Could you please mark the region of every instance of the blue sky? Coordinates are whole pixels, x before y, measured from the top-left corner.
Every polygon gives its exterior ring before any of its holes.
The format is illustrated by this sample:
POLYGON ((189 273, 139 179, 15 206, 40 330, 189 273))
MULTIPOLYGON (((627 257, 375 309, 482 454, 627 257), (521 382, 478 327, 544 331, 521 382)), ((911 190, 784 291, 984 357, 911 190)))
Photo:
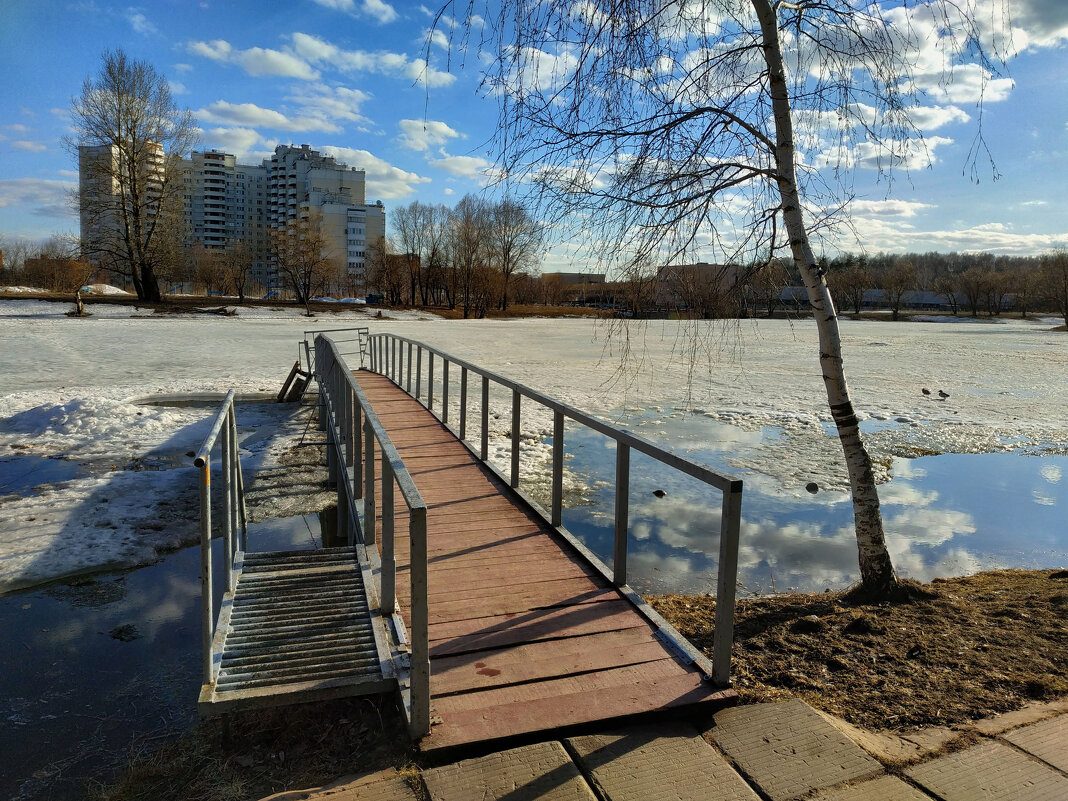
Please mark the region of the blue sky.
MULTIPOLYGON (((433 17, 425 6, 382 0, 296 0, 286 3, 163 0, 131 6, 93 1, 4 0, 0 32, 0 232, 3 237, 41 239, 53 233, 77 233, 77 220, 65 197, 76 182, 76 163, 63 147, 70 103, 86 77, 97 73, 104 49, 122 47, 132 57, 149 61, 170 80, 178 103, 195 111, 203 130, 201 149, 219 148, 255 163, 279 144, 309 144, 367 172, 367 198, 393 207, 415 201, 452 203, 484 186, 493 155, 489 143, 497 117, 497 102, 479 91, 478 55, 468 54, 463 67, 440 46, 431 43, 429 65, 425 61, 427 28, 433 17)), ((1013 0, 1018 56, 1009 63, 1009 79, 986 84, 983 125, 1002 179, 995 182, 985 173, 977 185, 963 174, 978 112, 977 95, 967 78, 942 96, 930 95, 931 115, 925 130, 933 159, 888 190, 861 169, 853 215, 870 251, 985 250, 1026 255, 1068 246, 1068 219, 1063 198, 1068 165, 1068 3, 1063 0, 1013 0)), ((581 268, 551 253, 545 268, 581 268)), ((859 250, 855 242, 843 241, 842 249, 859 250)), ((995 0, 973 0, 982 7, 995 0)))

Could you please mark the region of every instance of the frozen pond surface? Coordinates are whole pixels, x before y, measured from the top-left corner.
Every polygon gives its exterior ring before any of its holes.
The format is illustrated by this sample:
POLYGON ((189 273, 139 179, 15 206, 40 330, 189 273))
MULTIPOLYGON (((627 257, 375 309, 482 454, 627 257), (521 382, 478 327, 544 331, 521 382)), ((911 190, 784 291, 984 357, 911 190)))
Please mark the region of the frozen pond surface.
MULTIPOLYGON (((176 468, 207 431, 204 407, 146 407, 136 401, 159 394, 278 391, 306 329, 364 325, 425 341, 745 479, 741 580, 750 591, 843 586, 855 578, 855 555, 840 447, 832 434, 816 358, 811 322, 751 321, 728 327, 666 322, 632 324, 625 332, 582 320, 448 321, 424 319, 379 320, 356 314, 307 320, 294 311, 240 310, 236 317, 150 315, 128 306, 103 307, 86 321, 65 318, 66 304, 0 300, 0 587, 31 586, 68 573, 151 563, 169 549, 195 538, 196 472, 176 468)), ((1064 566, 1068 415, 1068 334, 1050 331, 1056 320, 977 324, 842 322, 847 374, 879 474, 891 551, 901 573, 921 578, 1005 566, 1064 566)), ((0 597, 0 622, 10 644, 0 656, 0 798, 79 798, 81 778, 106 774, 115 755, 137 738, 163 738, 190 725, 199 683, 198 551, 181 550, 142 570, 104 573, 0 597)), ((631 514, 632 581, 641 589, 707 591, 712 585, 719 499, 647 466, 636 455, 631 514)), ((600 442, 568 432, 567 525, 604 555, 613 453, 600 442)), ((286 445, 304 436, 307 418, 282 416, 267 404, 239 410, 243 464, 266 475, 281 469, 286 445), (263 432, 282 426, 279 442, 263 432)), ((264 516, 275 518, 325 506, 314 471, 287 471, 289 490, 267 484, 264 516)), ((545 473, 551 416, 524 407, 524 466, 545 473)), ((299 517, 268 523, 275 536, 307 546, 315 541, 316 519, 299 517)), ((491 450, 501 467, 508 465, 507 397, 491 424, 491 450)))

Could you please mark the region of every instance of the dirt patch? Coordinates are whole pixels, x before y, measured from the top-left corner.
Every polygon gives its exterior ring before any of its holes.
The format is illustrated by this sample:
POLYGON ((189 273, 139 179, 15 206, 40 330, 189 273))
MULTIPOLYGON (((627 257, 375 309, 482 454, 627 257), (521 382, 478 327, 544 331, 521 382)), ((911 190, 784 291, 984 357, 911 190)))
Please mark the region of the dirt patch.
POLYGON ((406 768, 416 754, 407 737, 404 719, 392 695, 349 699, 234 715, 227 732, 221 720, 202 721, 194 730, 151 754, 152 743, 144 743, 142 753, 134 753, 120 780, 111 785, 90 787, 89 796, 98 801, 159 801, 197 799, 224 801, 260 798, 283 791, 321 786, 341 775, 375 771, 391 767, 406 768))
MULTIPOLYGON (((1068 571, 992 571, 964 578, 940 579, 921 587, 931 596, 893 603, 860 603, 843 592, 744 599, 737 604, 733 672, 735 686, 749 703, 793 696, 868 729, 898 729, 957 724, 1017 709, 1030 702, 1068 696, 1068 571)), ((658 612, 710 656, 716 599, 703 596, 666 595, 648 599, 658 612)))

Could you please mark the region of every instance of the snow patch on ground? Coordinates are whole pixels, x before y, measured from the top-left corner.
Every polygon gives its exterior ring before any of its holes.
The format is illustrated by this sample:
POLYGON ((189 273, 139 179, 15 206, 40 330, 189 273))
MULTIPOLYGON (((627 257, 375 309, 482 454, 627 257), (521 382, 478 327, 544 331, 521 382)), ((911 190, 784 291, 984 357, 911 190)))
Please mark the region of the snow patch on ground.
MULTIPOLYGON (((90 476, 46 487, 33 496, 0 498, 0 580, 42 580, 74 570, 152 559, 156 551, 196 537, 195 471, 189 468, 164 469, 203 439, 208 410, 142 406, 131 401, 150 395, 201 392, 277 393, 299 350, 304 331, 358 325, 423 341, 658 442, 656 417, 687 416, 698 424, 683 440, 660 442, 681 452, 694 443, 713 444, 747 480, 788 495, 802 493, 809 480, 828 491, 848 488, 841 452, 830 418, 818 362, 815 326, 809 321, 749 321, 725 324, 662 321, 609 323, 578 319, 448 321, 408 312, 405 319, 380 319, 360 308, 305 319, 299 309, 239 308, 237 317, 150 314, 131 305, 94 306, 92 319, 67 319, 68 304, 0 300, 0 458, 26 453, 72 460, 87 467, 90 476)), ((1065 334, 1012 318, 996 326, 841 321, 847 375, 879 479, 887 479, 892 456, 1023 449, 1035 453, 1064 453, 1068 442, 1068 357, 1065 334)), ((327 499, 315 477, 321 465, 314 447, 299 446, 307 418, 288 420, 276 440, 261 439, 280 424, 266 414, 271 405, 245 404, 238 414, 245 433, 246 469, 270 477, 254 506, 262 516, 320 509, 327 499)), ((546 498, 553 413, 524 400, 520 429, 524 489, 546 498)), ((489 441, 491 460, 506 476, 510 468, 511 392, 492 392, 489 441)), ((458 422, 458 370, 453 373, 449 417, 458 422)), ((477 399, 468 417, 468 439, 479 442, 477 399)), ((581 494, 584 479, 565 473, 567 492, 581 494)), ((348 346, 351 366, 360 363, 353 344, 348 346)))

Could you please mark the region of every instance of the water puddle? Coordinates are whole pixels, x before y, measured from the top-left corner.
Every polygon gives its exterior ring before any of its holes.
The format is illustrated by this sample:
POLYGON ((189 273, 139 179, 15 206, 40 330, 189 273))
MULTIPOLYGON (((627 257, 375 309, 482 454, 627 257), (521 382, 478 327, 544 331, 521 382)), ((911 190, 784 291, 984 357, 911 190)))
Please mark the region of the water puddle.
MULTIPOLYGON (((194 726, 201 674, 200 553, 198 546, 171 553, 156 564, 127 572, 103 573, 0 598, 0 628, 5 634, 5 647, 0 650, 0 746, 4 768, 0 773, 0 798, 18 800, 44 798, 62 801, 86 798, 86 779, 108 780, 125 763, 132 746, 140 742, 153 749, 194 726)), ((266 521, 249 526, 249 550, 313 549, 333 540, 336 514, 332 511, 266 521)), ((216 581, 220 580, 220 541, 212 542, 216 581)))
MULTIPOLYGON (((1068 456, 1011 453, 947 454, 892 461, 892 480, 879 488, 889 548, 899 574, 925 581, 937 576, 966 574, 986 569, 1063 567, 1068 560, 1068 533, 1063 522, 1068 502, 1068 456)), ((702 442, 700 422, 691 416, 660 421, 658 439, 695 460, 745 480, 738 575, 743 592, 814 591, 843 588, 859 580, 849 494, 819 491, 784 495, 774 480, 755 472, 741 472, 725 463, 729 451, 768 435, 762 432, 741 432, 719 439, 724 423, 709 427, 702 442)), ((721 494, 638 453, 631 456, 629 575, 632 586, 647 592, 714 592, 718 558, 721 494)), ((610 565, 613 549, 615 446, 603 436, 578 429, 565 437, 569 468, 585 478, 590 489, 583 504, 564 510, 564 524, 610 565)))
POLYGON ((26 453, 0 457, 0 496, 10 495, 29 496, 40 486, 65 482, 84 476, 86 472, 79 464, 67 460, 26 453))

